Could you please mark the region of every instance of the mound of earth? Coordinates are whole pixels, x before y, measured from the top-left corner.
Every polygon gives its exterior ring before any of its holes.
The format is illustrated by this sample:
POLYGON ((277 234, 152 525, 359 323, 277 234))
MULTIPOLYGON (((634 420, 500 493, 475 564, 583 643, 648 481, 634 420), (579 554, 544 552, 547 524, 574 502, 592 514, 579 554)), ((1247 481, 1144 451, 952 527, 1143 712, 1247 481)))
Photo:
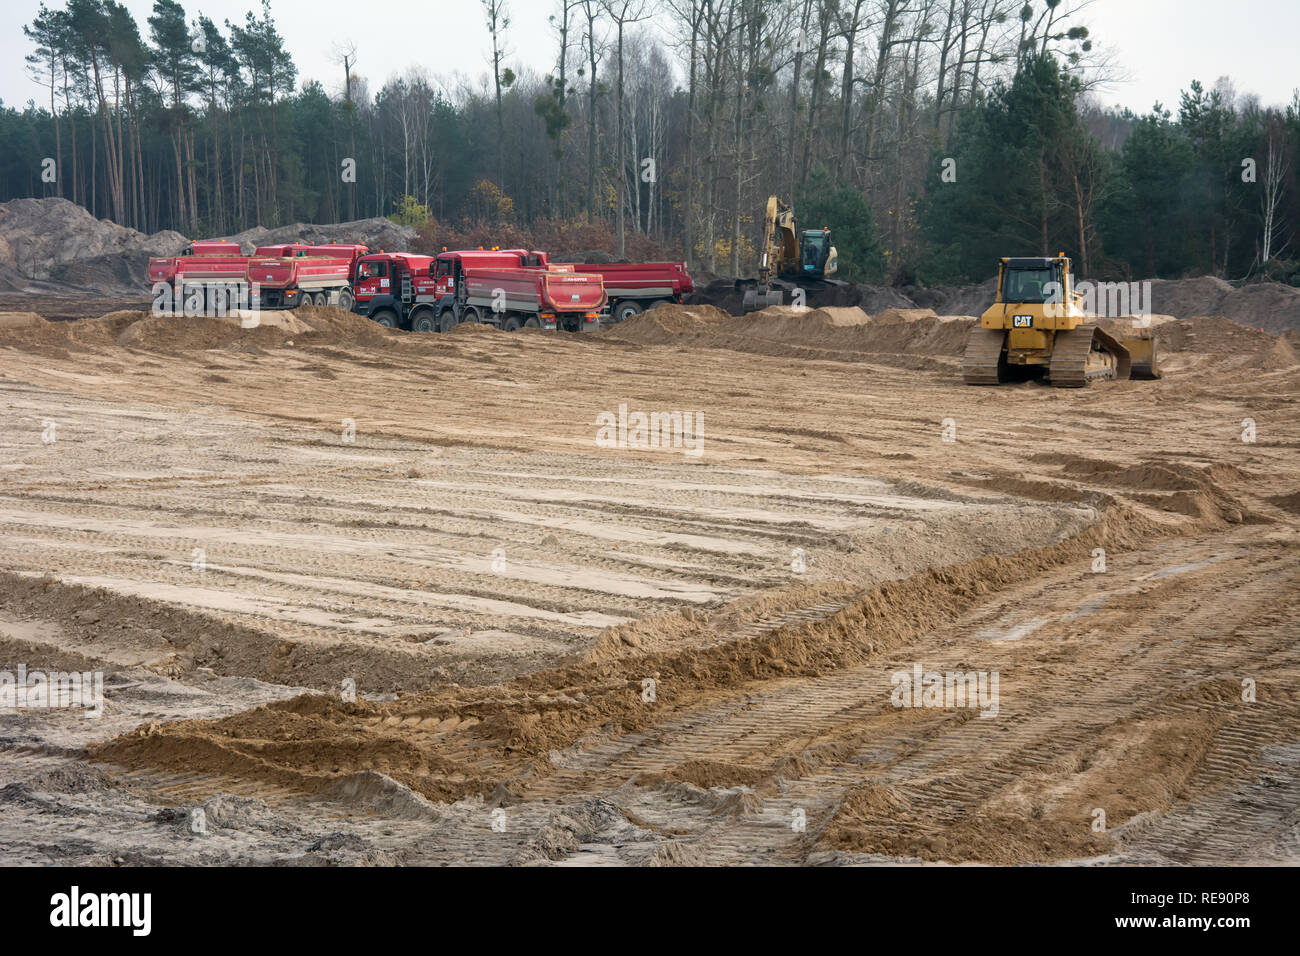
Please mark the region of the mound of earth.
POLYGON ((1300 358, 1290 343, 1285 338, 1279 338, 1275 345, 1252 360, 1251 366, 1267 371, 1273 371, 1292 368, 1300 363, 1300 358))
POLYGON ((1157 323, 1153 318, 1152 327, 1160 347, 1182 352, 1241 354, 1251 354, 1270 349, 1279 341, 1275 336, 1244 325, 1222 315, 1200 315, 1157 323))
POLYGON ((0 329, 5 329, 4 345, 38 353, 61 352, 117 346, 163 353, 175 353, 208 349, 253 347, 276 348, 292 343, 308 345, 388 345, 399 335, 367 319, 333 307, 301 307, 294 310, 264 310, 257 314, 257 325, 247 327, 254 313, 213 317, 157 316, 148 311, 122 310, 93 319, 50 323, 31 313, 0 313, 0 329))
POLYGON ((926 357, 956 357, 963 352, 968 331, 976 320, 965 316, 938 316, 932 310, 888 309, 873 318, 859 308, 832 307, 800 310, 789 306, 777 306, 743 316, 732 316, 717 307, 664 305, 601 332, 602 338, 645 345, 671 344, 730 349, 782 356, 855 360, 863 354, 914 356, 923 363, 926 357))
POLYGON ((710 338, 715 329, 732 317, 722 309, 714 306, 665 304, 603 330, 599 334, 604 337, 640 344, 676 344, 710 338))
POLYGON ((626 258, 620 258, 608 252, 600 250, 586 250, 554 255, 550 258, 552 262, 563 264, 580 264, 584 263, 595 264, 625 264, 632 261, 626 258))
MULTIPOLYGON (((914 308, 917 304, 894 288, 846 283, 839 285, 831 285, 806 290, 806 306, 810 309, 859 307, 871 313, 891 308, 914 308)), ((686 298, 686 305, 712 305, 736 317, 743 313, 743 290, 737 287, 734 279, 718 278, 696 286, 695 292, 686 298)))
POLYGON ((341 243, 359 243, 367 245, 370 250, 409 251, 418 236, 414 228, 399 225, 383 216, 335 224, 315 224, 299 223, 273 228, 258 226, 229 237, 230 241, 238 242, 246 253, 250 253, 258 246, 295 242, 304 242, 314 244, 341 243))
POLYGON ((1237 287, 1215 277, 1205 276, 1199 278, 1176 280, 1151 280, 1152 311, 1183 317, 1194 316, 1223 316, 1250 328, 1276 333, 1300 329, 1300 289, 1272 282, 1260 282, 1237 287))
POLYGON ((168 230, 148 235, 93 216, 84 208, 65 199, 54 197, 41 199, 17 199, 0 205, 0 267, 34 279, 53 279, 80 284, 80 278, 92 276, 115 285, 140 285, 145 277, 143 266, 150 256, 172 255, 180 251, 187 242, 178 232, 168 230), (60 274, 58 269, 73 263, 90 263, 85 273, 60 274))
POLYGON ((0 329, 4 330, 24 328, 39 327, 46 324, 46 320, 38 314, 33 312, 0 312, 0 329))

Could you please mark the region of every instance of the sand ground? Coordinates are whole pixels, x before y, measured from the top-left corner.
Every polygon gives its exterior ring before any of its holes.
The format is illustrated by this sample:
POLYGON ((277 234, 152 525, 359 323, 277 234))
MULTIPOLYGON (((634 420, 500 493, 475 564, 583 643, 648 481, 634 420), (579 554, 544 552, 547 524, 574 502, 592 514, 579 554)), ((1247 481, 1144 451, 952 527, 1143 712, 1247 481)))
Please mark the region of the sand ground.
POLYGON ((307 309, 248 330, 220 321, 156 319, 130 311, 67 324, 11 319, 0 334, 0 668, 102 670, 107 704, 99 720, 67 710, 0 711, 0 838, 14 863, 538 863, 593 864, 1115 861, 1197 863, 1300 862, 1300 368, 1286 341, 1218 319, 1183 319, 1162 325, 1166 378, 1068 391, 1028 382, 991 390, 961 386, 959 354, 968 320, 913 314, 866 317, 827 312, 729 320, 706 309, 659 311, 591 337, 462 329, 446 336, 391 333, 332 309, 307 309), (701 451, 600 447, 596 416, 619 409, 700 413, 701 451), (998 675, 997 706, 894 707, 895 675, 922 672, 998 675))

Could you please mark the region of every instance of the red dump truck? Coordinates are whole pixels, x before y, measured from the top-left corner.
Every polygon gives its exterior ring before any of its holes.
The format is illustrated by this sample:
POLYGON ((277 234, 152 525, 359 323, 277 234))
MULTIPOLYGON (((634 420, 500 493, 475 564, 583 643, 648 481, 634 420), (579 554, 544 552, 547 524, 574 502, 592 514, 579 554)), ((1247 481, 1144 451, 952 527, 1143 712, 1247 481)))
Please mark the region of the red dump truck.
POLYGON ((571 331, 596 331, 607 299, 599 276, 580 273, 572 266, 548 266, 544 254, 515 250, 442 251, 436 258, 405 253, 370 254, 358 259, 355 311, 389 327, 425 332, 447 331, 460 322, 489 323, 507 331, 525 327, 571 331))
POLYGON ((600 276, 578 271, 575 267, 550 265, 545 253, 516 250, 479 250, 475 251, 444 251, 438 255, 433 271, 437 299, 432 303, 433 323, 441 332, 460 322, 489 323, 508 331, 526 327, 579 332, 596 332, 608 302, 600 276))
POLYGON ((308 245, 295 243, 258 247, 248 263, 248 281, 258 286, 260 307, 269 309, 290 308, 300 304, 324 305, 332 303, 350 311, 353 304, 353 288, 357 261, 369 251, 364 244, 344 244, 308 245))
POLYGON ((179 301, 185 287, 228 287, 247 282, 250 296, 253 288, 258 290, 258 301, 249 304, 266 309, 292 308, 300 304, 335 304, 350 311, 353 304, 352 290, 357 260, 367 252, 367 247, 359 244, 310 245, 301 243, 278 244, 258 247, 251 256, 243 256, 237 243, 213 241, 193 243, 178 256, 150 259, 147 274, 151 287, 160 282, 171 286, 179 301))
POLYGON ((662 303, 681 303, 684 297, 695 290, 685 262, 652 262, 628 264, 606 264, 588 263, 575 265, 580 272, 601 275, 610 304, 609 310, 612 321, 619 322, 662 303))
POLYGON ((174 284, 179 276, 184 275, 184 281, 188 283, 236 282, 245 280, 248 261, 239 244, 222 241, 193 242, 177 256, 172 257, 150 258, 147 274, 150 285, 159 282, 174 284))
MULTIPOLYGON (((619 322, 661 303, 681 303, 684 297, 695 290, 685 262, 652 262, 648 263, 617 264, 582 263, 572 264, 574 271, 581 274, 601 276, 607 297, 607 321, 619 322)), ((516 265, 524 267, 557 267, 544 252, 513 249, 487 251, 473 254, 489 258, 494 265, 516 265)), ((450 291, 447 283, 444 291, 450 291)))

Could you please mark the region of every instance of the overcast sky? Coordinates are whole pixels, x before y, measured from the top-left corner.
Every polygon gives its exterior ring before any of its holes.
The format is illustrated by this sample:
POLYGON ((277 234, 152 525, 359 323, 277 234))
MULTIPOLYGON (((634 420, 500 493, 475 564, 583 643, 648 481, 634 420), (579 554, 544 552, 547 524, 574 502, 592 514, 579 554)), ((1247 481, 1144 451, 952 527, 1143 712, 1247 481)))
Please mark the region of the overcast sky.
MULTIPOLYGON (((1157 100, 1176 111, 1179 92, 1197 78, 1210 87, 1219 76, 1230 76, 1239 94, 1256 93, 1265 105, 1285 105, 1300 82, 1300 0, 1095 0, 1084 18, 1098 42, 1114 50, 1127 79, 1100 92, 1101 101, 1146 113, 1157 100)), ((356 70, 369 80, 372 94, 391 76, 417 64, 454 85, 453 77, 478 83, 487 78, 489 38, 477 0, 273 0, 273 15, 299 70, 299 80, 320 79, 331 92, 341 86, 341 66, 332 53, 341 41, 355 42, 359 58, 356 70)), ((0 97, 6 105, 20 107, 30 99, 46 102, 48 94, 27 75, 24 58, 31 48, 21 29, 36 13, 40 0, 0 0, 7 23, 0 37, 0 97)), ((555 42, 547 20, 558 0, 513 0, 507 41, 510 65, 529 67, 541 75, 553 69, 555 42)), ((227 19, 241 22, 248 9, 260 10, 260 0, 182 0, 191 19, 201 12, 220 23, 227 19)), ((147 39, 152 0, 124 0, 147 39)), ((62 6, 60 0, 46 0, 50 6, 62 6)))

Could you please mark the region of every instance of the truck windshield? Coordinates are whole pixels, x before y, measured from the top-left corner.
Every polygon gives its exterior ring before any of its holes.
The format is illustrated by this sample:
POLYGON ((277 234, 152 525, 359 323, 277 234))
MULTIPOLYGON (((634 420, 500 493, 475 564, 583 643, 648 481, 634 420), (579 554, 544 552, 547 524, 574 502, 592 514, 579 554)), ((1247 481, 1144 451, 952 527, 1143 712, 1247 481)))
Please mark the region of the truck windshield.
POLYGON ((1003 286, 1003 299, 1007 302, 1041 303, 1045 301, 1050 290, 1045 287, 1055 281, 1054 270, 1047 268, 1045 269, 1009 269, 1005 272, 1003 286))

